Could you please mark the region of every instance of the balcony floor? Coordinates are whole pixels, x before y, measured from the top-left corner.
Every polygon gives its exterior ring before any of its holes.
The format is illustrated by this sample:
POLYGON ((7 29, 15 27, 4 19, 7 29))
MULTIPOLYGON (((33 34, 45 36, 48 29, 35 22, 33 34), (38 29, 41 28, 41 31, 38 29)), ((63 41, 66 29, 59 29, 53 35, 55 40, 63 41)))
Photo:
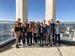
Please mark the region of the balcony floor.
POLYGON ((59 47, 60 46, 55 46, 51 47, 47 46, 49 47, 40 47, 36 46, 35 48, 35 46, 27 47, 21 47, 18 49, 14 47, 16 45, 12 45, 10 49, 9 47, 7 50, 0 53, 0 56, 75 56, 75 46, 69 46, 63 45, 59 47))

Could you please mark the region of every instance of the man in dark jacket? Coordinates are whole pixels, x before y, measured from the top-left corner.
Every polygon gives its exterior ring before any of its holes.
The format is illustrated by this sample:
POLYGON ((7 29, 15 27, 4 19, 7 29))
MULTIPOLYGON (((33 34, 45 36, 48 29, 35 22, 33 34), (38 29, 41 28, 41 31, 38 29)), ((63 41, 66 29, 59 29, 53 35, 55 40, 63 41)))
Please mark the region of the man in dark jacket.
POLYGON ((52 37, 53 45, 55 45, 55 24, 53 19, 51 19, 51 33, 52 37))

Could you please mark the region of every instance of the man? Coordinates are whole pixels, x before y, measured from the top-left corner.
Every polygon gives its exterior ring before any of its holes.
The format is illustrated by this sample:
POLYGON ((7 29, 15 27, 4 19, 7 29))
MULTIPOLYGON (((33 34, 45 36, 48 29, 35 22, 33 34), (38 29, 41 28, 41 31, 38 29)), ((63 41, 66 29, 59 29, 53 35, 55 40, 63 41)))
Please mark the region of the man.
POLYGON ((44 30, 43 23, 41 21, 39 29, 40 39, 40 46, 42 46, 43 48, 44 44, 44 35, 45 31, 44 30))
POLYGON ((53 19, 51 19, 51 33, 52 37, 53 45, 55 45, 55 24, 53 19))
POLYGON ((60 22, 58 20, 56 23, 56 24, 55 30, 56 28, 55 36, 55 44, 58 43, 60 47, 60 35, 61 31, 60 22))
POLYGON ((28 32, 29 28, 28 30, 29 26, 28 19, 26 19, 24 20, 24 24, 25 24, 27 29, 26 32, 26 41, 27 47, 29 44, 29 37, 28 39, 29 33, 28 32))
POLYGON ((47 42, 46 44, 47 40, 47 27, 46 20, 43 20, 43 25, 45 34, 44 32, 44 36, 45 44, 47 47, 47 42))
POLYGON ((49 41, 49 45, 52 46, 51 39, 51 23, 52 22, 48 21, 47 32, 47 39, 46 37, 47 41, 47 45, 48 43, 49 41))

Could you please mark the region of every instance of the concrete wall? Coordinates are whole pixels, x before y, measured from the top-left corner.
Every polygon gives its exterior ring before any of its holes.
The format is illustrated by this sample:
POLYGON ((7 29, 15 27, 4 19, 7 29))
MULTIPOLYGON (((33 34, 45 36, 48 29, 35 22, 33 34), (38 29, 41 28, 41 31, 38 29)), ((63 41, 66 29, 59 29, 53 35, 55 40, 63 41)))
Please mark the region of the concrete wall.
POLYGON ((52 19, 54 19, 55 22, 56 18, 56 0, 47 0, 45 1, 46 3, 45 14, 45 18, 46 22, 47 22, 52 19))

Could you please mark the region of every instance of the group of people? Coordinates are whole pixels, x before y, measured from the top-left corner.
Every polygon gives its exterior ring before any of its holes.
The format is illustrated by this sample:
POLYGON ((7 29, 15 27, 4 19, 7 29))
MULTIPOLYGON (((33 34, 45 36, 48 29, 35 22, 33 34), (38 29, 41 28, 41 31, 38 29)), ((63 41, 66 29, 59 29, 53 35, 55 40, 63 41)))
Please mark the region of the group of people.
POLYGON ((46 20, 43 20, 43 22, 36 22, 32 21, 34 22, 29 21, 26 19, 21 22, 21 20, 19 17, 18 19, 15 23, 14 27, 14 31, 16 39, 15 45, 16 43, 16 48, 19 48, 19 46, 22 40, 23 46, 23 47, 28 46, 34 45, 32 44, 38 45, 43 47, 44 45, 48 46, 48 45, 52 46, 57 44, 57 42, 60 46, 60 32, 61 34, 60 22, 58 21, 57 20, 55 24, 53 21, 53 20, 52 18, 50 22, 49 20, 47 25, 46 22, 46 20))

